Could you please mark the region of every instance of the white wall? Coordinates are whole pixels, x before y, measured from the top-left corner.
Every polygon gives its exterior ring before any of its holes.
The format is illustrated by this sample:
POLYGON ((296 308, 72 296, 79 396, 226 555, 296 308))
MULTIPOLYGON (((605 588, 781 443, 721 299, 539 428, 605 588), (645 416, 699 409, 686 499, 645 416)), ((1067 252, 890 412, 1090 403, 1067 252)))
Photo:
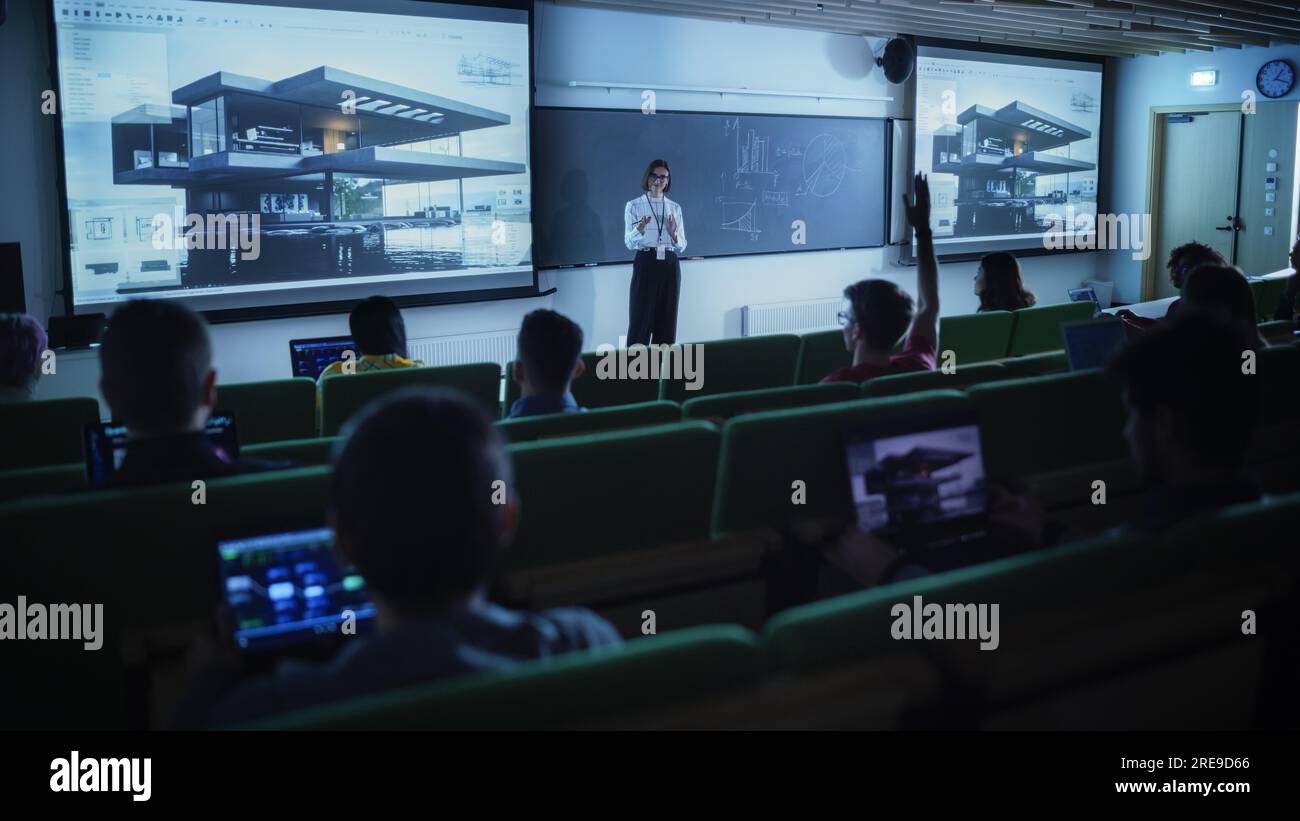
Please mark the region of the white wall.
MULTIPOLYGON (((1109 210, 1114 213, 1142 213, 1146 211, 1150 109, 1157 106, 1231 103, 1242 103, 1242 91, 1255 91, 1257 102, 1266 100, 1255 88, 1257 70, 1270 59, 1287 58, 1300 69, 1300 46, 1248 47, 1244 48, 1110 60, 1108 64, 1106 127, 1108 136, 1103 147, 1103 161, 1109 165, 1109 210), (1192 88, 1189 83, 1192 70, 1211 68, 1219 71, 1218 84, 1208 88, 1192 88)), ((1116 284, 1116 300, 1133 301, 1139 298, 1142 263, 1123 253, 1112 253, 1109 264, 1116 284)), ((1282 99, 1293 100, 1300 98, 1300 84, 1282 99)), ((1286 260, 1279 260, 1278 267, 1282 267, 1286 260)))
MULTIPOLYGON (((659 92, 657 106, 665 110, 727 110, 744 112, 909 117, 901 88, 888 86, 870 60, 867 42, 861 37, 538 3, 535 18, 537 104, 640 109, 640 93, 569 88, 569 80, 603 80, 643 84, 742 87, 895 97, 894 103, 802 100, 796 98, 732 97, 674 92, 659 92)), ((10 21, 0 29, 0 99, 0 144, 5 159, 4 194, 0 198, 0 240, 22 241, 30 310, 41 319, 61 311, 61 260, 52 119, 39 114, 40 92, 50 86, 43 2, 13 4, 10 21)), ((896 266, 896 248, 833 252, 809 252, 684 262, 678 339, 688 341, 738 336, 742 305, 838 296, 845 285, 867 276, 883 276, 913 292, 915 269, 896 266)), ((556 286, 558 294, 547 298, 407 310, 409 336, 418 337, 515 328, 526 311, 547 305, 573 316, 587 334, 589 350, 626 332, 630 264, 542 273, 542 287, 556 286)), ((219 378, 226 382, 288 376, 287 340, 346 331, 345 315, 213 326, 219 378)), ((1023 260, 1028 284, 1045 303, 1063 300, 1065 290, 1088 278, 1103 278, 1108 254, 1080 253, 1023 260)), ((977 306, 971 291, 974 262, 941 266, 942 313, 969 313, 977 306)), ((94 394, 94 379, 82 375, 77 391, 59 390, 94 394)))

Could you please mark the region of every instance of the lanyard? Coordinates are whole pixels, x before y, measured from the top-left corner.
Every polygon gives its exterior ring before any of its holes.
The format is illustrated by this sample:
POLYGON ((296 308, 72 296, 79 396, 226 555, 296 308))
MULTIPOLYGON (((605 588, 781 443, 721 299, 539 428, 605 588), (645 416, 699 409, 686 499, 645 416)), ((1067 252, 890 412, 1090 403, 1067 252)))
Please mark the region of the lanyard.
POLYGON ((662 239, 664 227, 664 222, 667 216, 667 198, 663 196, 663 212, 662 219, 660 214, 656 213, 652 203, 647 194, 645 196, 647 203, 656 222, 658 230, 658 241, 662 244, 662 239))

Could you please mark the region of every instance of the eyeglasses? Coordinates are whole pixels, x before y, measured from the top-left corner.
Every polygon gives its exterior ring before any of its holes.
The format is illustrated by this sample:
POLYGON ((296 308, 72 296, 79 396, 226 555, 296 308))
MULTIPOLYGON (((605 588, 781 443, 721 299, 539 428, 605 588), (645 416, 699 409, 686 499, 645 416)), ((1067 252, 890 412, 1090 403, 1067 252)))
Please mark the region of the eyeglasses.
POLYGON ((657 181, 665 181, 669 179, 669 175, 653 174, 650 178, 657 181))
POLYGON ((854 322, 852 315, 845 311, 841 311, 837 314, 837 318, 841 327, 846 327, 854 322))

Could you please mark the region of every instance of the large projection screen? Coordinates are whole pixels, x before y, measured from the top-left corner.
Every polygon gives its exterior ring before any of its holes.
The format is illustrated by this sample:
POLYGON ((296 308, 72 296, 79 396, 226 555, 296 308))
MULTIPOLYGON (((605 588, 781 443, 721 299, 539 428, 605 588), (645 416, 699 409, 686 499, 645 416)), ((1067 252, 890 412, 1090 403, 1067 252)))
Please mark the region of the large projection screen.
POLYGON ((341 303, 378 293, 409 301, 474 298, 473 293, 537 288, 533 263, 529 142, 531 103, 529 9, 523 3, 465 4, 393 0, 263 0, 245 3, 181 0, 143 4, 135 0, 51 0, 59 90, 68 298, 74 312, 101 312, 132 296, 180 298, 201 311, 266 314, 341 303))
POLYGON ((915 170, 930 176, 936 251, 942 255, 975 254, 989 251, 1083 247, 1095 236, 1100 168, 1103 62, 1083 59, 1059 59, 935 45, 918 43, 914 158, 915 170))

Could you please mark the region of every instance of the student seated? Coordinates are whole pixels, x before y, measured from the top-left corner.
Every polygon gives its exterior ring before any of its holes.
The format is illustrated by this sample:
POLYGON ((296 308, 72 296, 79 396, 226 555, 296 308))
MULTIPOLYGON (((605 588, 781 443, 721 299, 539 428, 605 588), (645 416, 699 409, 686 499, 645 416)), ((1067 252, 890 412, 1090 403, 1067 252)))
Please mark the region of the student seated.
POLYGON ((1292 275, 1288 278, 1285 290, 1280 296, 1273 316, 1274 320, 1291 320, 1297 317, 1297 297, 1300 293, 1300 239, 1297 239, 1290 252, 1288 260, 1292 270, 1292 275))
POLYGON ((979 312, 998 310, 1012 311, 1033 306, 1037 303, 1035 295, 1024 287, 1021 270, 1017 260, 1012 254, 1005 252, 995 252, 982 256, 975 278, 974 292, 980 299, 979 312))
POLYGON ((1224 320, 1237 322, 1253 340, 1252 348, 1261 348, 1268 345, 1258 333, 1255 298, 1247 279, 1240 270, 1232 266, 1207 264, 1199 266, 1187 275, 1183 285, 1182 310, 1195 309, 1202 312, 1211 313, 1224 320))
POLYGON ((914 315, 912 298, 892 282, 880 279, 862 280, 847 287, 843 293, 850 304, 849 310, 840 314, 846 347, 852 354, 852 365, 838 369, 821 380, 825 383, 841 381, 862 382, 877 376, 914 371, 933 370, 936 365, 937 330, 939 313, 938 272, 930 225, 930 195, 926 178, 918 173, 914 179, 915 202, 910 202, 906 193, 902 198, 905 213, 915 233, 917 244, 917 285, 918 303, 914 315), (902 353, 892 354, 893 348, 906 331, 902 353))
MULTIPOLYGON (((1173 249, 1166 265, 1172 285, 1181 293, 1187 275, 1194 269, 1202 264, 1223 265, 1228 264, 1221 254, 1209 246, 1192 240, 1173 249)), ((1138 315, 1126 308, 1116 311, 1115 315, 1126 322, 1130 329, 1140 331, 1151 327, 1160 320, 1138 315)), ((1173 300, 1168 307, 1164 318, 1170 318, 1176 314, 1181 302, 1181 297, 1173 300)))
POLYGON ((572 380, 582 375, 585 369, 581 356, 583 333, 580 327, 570 319, 554 311, 541 309, 530 312, 524 319, 518 337, 518 353, 514 365, 514 379, 521 387, 521 398, 514 402, 508 415, 510 419, 547 414, 577 412, 585 410, 579 407, 570 390, 572 380))
POLYGON ((47 347, 47 336, 40 324, 32 317, 25 314, 6 313, 0 315, 0 404, 30 401, 33 397, 40 374, 43 354, 47 347))
POLYGON ((216 398, 216 372, 212 366, 211 347, 205 321, 173 300, 131 300, 113 312, 104 332, 99 353, 101 369, 100 389, 115 421, 126 426, 128 439, 124 460, 110 481, 113 486, 195 480, 286 467, 292 463, 234 459, 214 446, 205 434, 205 426, 216 398))
POLYGON ((503 441, 490 420, 475 404, 455 392, 408 388, 369 406, 345 428, 345 442, 334 461, 330 513, 337 551, 364 576, 378 615, 374 633, 343 638, 344 647, 328 663, 281 659, 272 673, 237 683, 238 661, 230 644, 198 673, 180 724, 228 724, 374 692, 511 666, 520 662, 622 641, 613 626, 585 608, 563 608, 534 613, 505 609, 486 600, 486 590, 515 529, 520 510, 503 441), (510 489, 504 504, 494 503, 492 486, 499 479, 510 489))
MULTIPOLYGON (((1260 499, 1260 487, 1245 473, 1245 457, 1259 423, 1262 406, 1259 376, 1242 373, 1242 354, 1254 341, 1239 323, 1188 307, 1176 318, 1153 329, 1118 352, 1108 367, 1109 374, 1121 385, 1127 414, 1124 432, 1131 459, 1139 475, 1151 488, 1143 513, 1118 531, 1154 536, 1185 520, 1213 509, 1260 499)), ((923 559, 905 557, 885 541, 852 527, 826 553, 826 559, 862 587, 930 573, 923 559)), ((993 489, 990 523, 1010 547, 1008 552, 1039 548, 1060 541, 1064 528, 1050 520, 1030 498, 993 489)))
POLYGON ((408 359, 406 330, 400 310, 394 301, 385 296, 373 296, 357 304, 352 310, 349 317, 350 332, 356 348, 351 371, 345 367, 349 364, 345 359, 330 363, 318 377, 318 384, 329 376, 389 369, 423 366, 423 361, 408 359))

